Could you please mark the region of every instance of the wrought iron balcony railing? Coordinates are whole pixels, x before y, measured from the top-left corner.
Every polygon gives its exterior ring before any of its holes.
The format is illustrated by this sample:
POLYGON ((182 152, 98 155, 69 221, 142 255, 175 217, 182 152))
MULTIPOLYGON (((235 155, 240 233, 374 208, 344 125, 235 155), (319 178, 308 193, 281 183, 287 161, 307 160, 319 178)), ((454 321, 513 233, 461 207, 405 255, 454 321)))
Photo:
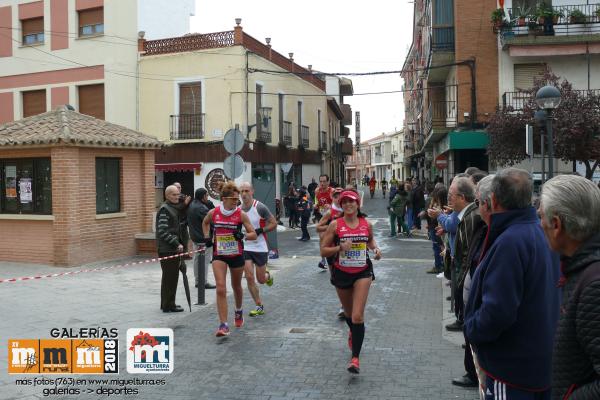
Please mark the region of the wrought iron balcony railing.
POLYGON ((307 126, 301 125, 300 130, 299 144, 301 147, 308 148, 309 146, 309 127, 307 126))
POLYGON ((288 146, 292 146, 292 123, 288 121, 280 121, 282 122, 281 126, 280 137, 280 144, 282 144, 288 146))
MULTIPOLYGON (((526 91, 512 91, 503 93, 502 98, 502 107, 505 108, 510 107, 515 111, 521 111, 531 98, 531 93, 526 91)), ((593 94, 595 96, 600 96, 600 89, 593 89, 589 90, 572 90, 585 96, 589 94, 593 94)))
POLYGON ((170 136, 171 140, 200 139, 204 138, 205 126, 205 114, 181 114, 177 115, 170 115, 170 136))

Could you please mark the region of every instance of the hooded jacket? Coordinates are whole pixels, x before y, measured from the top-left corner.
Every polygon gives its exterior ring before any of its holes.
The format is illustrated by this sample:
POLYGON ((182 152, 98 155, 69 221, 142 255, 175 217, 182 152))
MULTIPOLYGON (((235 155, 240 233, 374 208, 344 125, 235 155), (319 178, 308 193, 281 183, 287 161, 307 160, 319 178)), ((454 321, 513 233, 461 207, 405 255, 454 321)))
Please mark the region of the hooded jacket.
POLYGON ((556 286, 559 276, 558 257, 549 249, 534 207, 493 214, 484 245, 483 256, 473 276, 472 286, 465 312, 464 330, 469 341, 474 347, 482 370, 490 377, 520 390, 533 391, 544 391, 550 389, 553 339, 559 312, 559 291, 556 286))
POLYGON ((554 347, 554 351, 552 367, 552 399, 586 400, 600 399, 600 234, 597 234, 579 248, 572 257, 562 257, 563 280, 563 298, 554 347))

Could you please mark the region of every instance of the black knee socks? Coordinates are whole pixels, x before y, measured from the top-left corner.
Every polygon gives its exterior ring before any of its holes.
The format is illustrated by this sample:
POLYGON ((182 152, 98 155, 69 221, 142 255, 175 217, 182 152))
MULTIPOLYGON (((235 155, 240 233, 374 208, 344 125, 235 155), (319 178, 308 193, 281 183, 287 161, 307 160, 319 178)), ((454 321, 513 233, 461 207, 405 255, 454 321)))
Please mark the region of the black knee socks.
POLYGON ((345 317, 345 320, 350 330, 352 330, 353 323, 352 322, 351 318, 347 317, 345 317))
POLYGON ((352 357, 359 357, 363 342, 365 333, 365 328, 364 323, 352 323, 351 321, 352 327, 351 325, 352 339, 352 357))

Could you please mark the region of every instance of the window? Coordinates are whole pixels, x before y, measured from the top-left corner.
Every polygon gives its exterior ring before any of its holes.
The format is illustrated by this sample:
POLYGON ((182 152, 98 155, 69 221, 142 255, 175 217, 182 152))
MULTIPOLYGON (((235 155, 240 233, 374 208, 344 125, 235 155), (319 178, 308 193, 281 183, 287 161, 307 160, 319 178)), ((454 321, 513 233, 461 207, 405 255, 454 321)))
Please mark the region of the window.
POLYGON ((103 14, 103 8, 98 8, 94 9, 90 9, 82 10, 78 12, 79 27, 79 37, 86 36, 104 34, 103 14))
POLYGON ((534 84, 534 79, 539 78, 544 74, 546 67, 544 63, 531 63, 529 64, 514 64, 514 87, 516 91, 523 90, 527 90, 532 88, 534 84))
POLYGON ((11 214, 52 214, 51 162, 49 158, 36 158, 34 159, 4 160, 0 160, 0 213, 11 214))
POLYGON ((120 159, 110 158, 96 158, 96 214, 114 213, 120 211, 120 183, 121 179, 120 168, 120 159))
POLYGON ((30 45, 44 43, 44 21, 43 17, 21 20, 21 24, 23 45, 30 45))
POLYGON ((24 118, 46 112, 46 90, 42 89, 43 90, 39 90, 22 92, 22 102, 23 116, 24 118))
POLYGON ((257 138, 262 133, 263 129, 262 118, 261 119, 262 97, 262 93, 263 89, 262 85, 258 84, 256 84, 256 88, 255 92, 256 98, 255 104, 256 102, 256 120, 257 138))
POLYGON ((193 139, 202 138, 204 133, 203 128, 202 101, 201 95, 202 91, 201 82, 179 84, 179 139, 193 139))
POLYGON ((99 119, 105 119, 104 90, 104 84, 98 84, 94 85, 79 86, 78 90, 79 112, 83 114, 89 115, 99 119))

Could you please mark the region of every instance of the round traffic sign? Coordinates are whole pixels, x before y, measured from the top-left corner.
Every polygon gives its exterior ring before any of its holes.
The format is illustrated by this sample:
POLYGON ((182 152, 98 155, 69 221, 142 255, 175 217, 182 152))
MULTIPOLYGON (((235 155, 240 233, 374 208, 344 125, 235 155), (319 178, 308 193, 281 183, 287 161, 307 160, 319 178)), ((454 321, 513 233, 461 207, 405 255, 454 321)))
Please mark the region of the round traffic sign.
POLYGON ((448 160, 446 155, 445 154, 441 154, 437 156, 435 160, 435 165, 437 169, 443 169, 447 168, 448 164, 448 160))
POLYGON ((237 129, 229 129, 226 133, 224 137, 223 143, 225 148, 228 153, 233 154, 240 152, 244 146, 245 142, 245 139, 242 133, 237 129))
POLYGON ((235 179, 241 176, 244 170, 244 161, 240 155, 236 154, 232 154, 225 159, 224 164, 224 171, 226 176, 230 179, 235 179))

